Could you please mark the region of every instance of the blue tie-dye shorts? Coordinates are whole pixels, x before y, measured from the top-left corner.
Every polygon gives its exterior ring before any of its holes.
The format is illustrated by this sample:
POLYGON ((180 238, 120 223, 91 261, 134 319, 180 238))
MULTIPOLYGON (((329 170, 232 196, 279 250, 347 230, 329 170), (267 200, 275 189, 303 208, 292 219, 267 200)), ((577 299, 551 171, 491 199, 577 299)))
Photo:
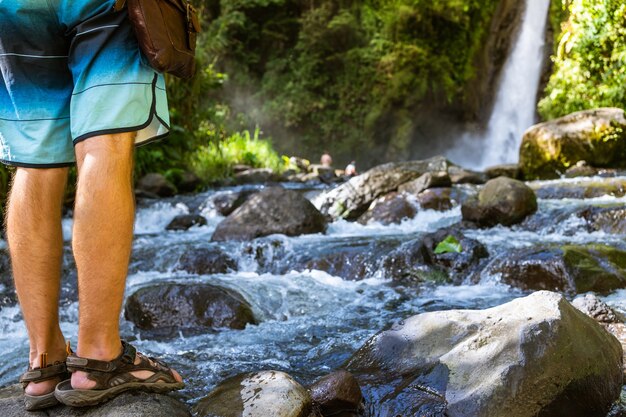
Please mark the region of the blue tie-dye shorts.
POLYGON ((72 165, 75 160, 73 144, 91 137, 106 134, 137 131, 136 145, 166 136, 170 128, 164 77, 152 69, 140 51, 125 9, 119 12, 112 11, 114 0, 0 0, 0 71, 3 79, 0 85, 0 161, 9 165, 32 167, 51 167, 72 165))

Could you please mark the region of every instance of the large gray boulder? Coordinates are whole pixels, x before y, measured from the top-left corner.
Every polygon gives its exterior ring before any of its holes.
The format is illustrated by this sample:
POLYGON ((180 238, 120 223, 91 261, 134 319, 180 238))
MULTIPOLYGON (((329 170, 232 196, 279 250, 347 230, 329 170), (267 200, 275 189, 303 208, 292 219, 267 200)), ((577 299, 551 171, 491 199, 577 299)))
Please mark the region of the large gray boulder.
POLYGON ((224 381, 196 404, 193 408, 194 415, 199 417, 314 417, 311 397, 308 391, 286 373, 270 370, 238 375, 224 381))
POLYGON ((626 167, 626 120, 623 110, 618 108, 601 108, 573 113, 566 116, 539 124, 528 129, 524 135, 520 150, 520 165, 526 179, 557 178, 570 167, 575 165, 580 161, 585 161, 593 167, 621 168, 626 167))
POLYGON ((523 182, 505 177, 498 177, 487 182, 484 187, 479 193, 477 198, 468 200, 462 205, 462 213, 463 219, 475 223, 480 226, 485 227, 490 227, 499 224, 507 226, 519 223, 527 217, 537 211, 537 200, 533 191, 523 182))
POLYGON ((5 417, 132 417, 191 417, 186 405, 167 395, 148 393, 138 391, 125 393, 105 403, 94 407, 74 408, 60 405, 40 411, 30 412, 24 409, 23 389, 17 384, 0 389, 0 416, 5 417))
POLYGON ((404 220, 414 218, 417 213, 417 205, 405 194, 401 194, 396 192, 392 192, 375 200, 367 211, 358 218, 358 222, 364 225, 375 222, 385 225, 395 224, 399 224, 404 220))
POLYGON ((619 342, 596 322, 576 309, 562 296, 556 293, 541 291, 497 307, 484 310, 456 310, 424 313, 395 324, 388 330, 380 332, 364 344, 344 366, 358 378, 368 404, 366 408, 378 416, 517 417, 604 417, 620 395, 622 384, 622 348, 619 342))
POLYGON ((399 186, 415 179, 428 172, 445 172, 450 164, 444 157, 435 157, 430 159, 419 161, 397 162, 384 164, 373 168, 362 174, 352 178, 347 182, 327 192, 321 194, 313 200, 313 204, 324 214, 336 219, 341 218, 356 219, 364 212, 375 199, 388 193, 397 190, 399 186))
POLYGON ((243 240, 251 240, 255 238, 275 234, 284 234, 288 236, 294 236, 313 233, 324 233, 327 227, 326 218, 314 207, 312 203, 299 193, 292 190, 287 190, 280 187, 270 187, 252 195, 245 203, 233 212, 218 225, 212 237, 212 241, 243 240))

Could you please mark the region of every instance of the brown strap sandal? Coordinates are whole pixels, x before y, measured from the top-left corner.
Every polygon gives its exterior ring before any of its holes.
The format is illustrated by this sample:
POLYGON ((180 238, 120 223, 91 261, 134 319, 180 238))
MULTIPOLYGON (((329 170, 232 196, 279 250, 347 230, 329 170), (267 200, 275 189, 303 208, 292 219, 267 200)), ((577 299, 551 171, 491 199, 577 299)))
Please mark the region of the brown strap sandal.
POLYGON ((70 381, 65 381, 57 385, 55 392, 56 398, 62 403, 69 406, 78 407, 95 405, 109 400, 127 390, 141 390, 149 392, 163 393, 184 388, 184 383, 177 381, 171 369, 157 359, 149 357, 137 352, 133 346, 122 340, 122 353, 110 362, 84 358, 73 355, 67 356, 67 369, 71 372, 82 371, 87 373, 88 378, 97 383, 93 389, 73 389, 70 381), (149 378, 139 379, 130 373, 138 371, 148 371, 154 373, 149 378), (136 355, 140 360, 139 364, 134 363, 136 355))
MULTIPOLYGON (((29 367, 27 371, 18 379, 22 386, 25 390, 29 383, 35 383, 58 378, 62 381, 70 379, 70 374, 67 369, 65 362, 56 362, 52 364, 47 364, 47 354, 43 352, 40 356, 40 367, 34 368, 29 367)), ((28 411, 40 410, 57 405, 60 402, 56 399, 54 390, 49 393, 37 396, 24 394, 25 409, 28 411)))

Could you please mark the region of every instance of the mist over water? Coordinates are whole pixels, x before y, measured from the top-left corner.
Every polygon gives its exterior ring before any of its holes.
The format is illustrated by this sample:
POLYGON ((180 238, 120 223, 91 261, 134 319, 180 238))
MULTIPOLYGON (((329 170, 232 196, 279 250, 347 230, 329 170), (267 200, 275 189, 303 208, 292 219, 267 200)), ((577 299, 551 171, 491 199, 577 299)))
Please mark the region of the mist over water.
POLYGON ((550 0, 527 0, 519 34, 506 61, 494 103, 493 109, 484 133, 466 133, 446 155, 454 162, 469 168, 480 169, 499 164, 517 162, 519 149, 524 132, 536 122, 536 107, 539 84, 544 62, 545 34, 550 0))

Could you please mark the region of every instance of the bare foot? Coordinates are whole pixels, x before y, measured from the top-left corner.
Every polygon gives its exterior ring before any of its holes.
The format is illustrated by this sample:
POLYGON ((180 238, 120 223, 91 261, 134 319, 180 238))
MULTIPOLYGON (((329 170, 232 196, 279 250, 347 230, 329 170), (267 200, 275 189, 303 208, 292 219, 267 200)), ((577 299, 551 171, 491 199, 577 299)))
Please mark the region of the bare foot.
MULTIPOLYGON (((24 391, 27 395, 36 396, 44 395, 54 391, 56 385, 61 382, 61 378, 56 378, 38 382, 29 382, 24 391)), ((47 362, 48 365, 53 364, 56 362, 64 362, 67 355, 64 346, 56 349, 48 351, 47 362)), ((32 358, 30 362, 31 369, 37 368, 41 366, 40 359, 40 355, 36 352, 30 354, 32 358)))

